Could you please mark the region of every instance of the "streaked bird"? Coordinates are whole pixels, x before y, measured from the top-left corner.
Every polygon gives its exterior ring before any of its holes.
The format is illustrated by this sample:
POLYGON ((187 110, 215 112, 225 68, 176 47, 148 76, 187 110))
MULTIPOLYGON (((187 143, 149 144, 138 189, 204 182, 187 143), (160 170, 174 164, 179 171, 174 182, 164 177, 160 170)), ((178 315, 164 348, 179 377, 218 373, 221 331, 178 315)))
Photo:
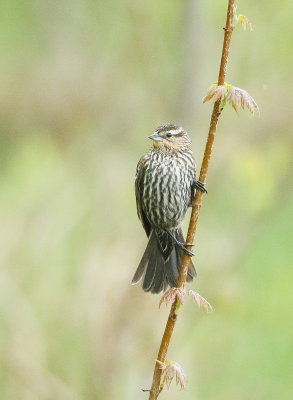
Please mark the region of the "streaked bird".
MULTIPOLYGON (((142 287, 145 292, 158 293, 165 290, 169 287, 176 287, 178 279, 181 257, 184 252, 193 255, 185 247, 181 226, 182 221, 188 208, 192 202, 195 190, 206 192, 203 184, 196 180, 196 167, 191 148, 191 141, 187 133, 182 127, 170 123, 159 126, 149 138, 153 140, 153 148, 141 158, 137 166, 135 185, 137 212, 141 222, 149 239, 148 244, 133 278, 132 284, 142 280, 142 287)), ((187 277, 187 281, 191 281, 197 275, 192 261, 190 261, 187 277)))

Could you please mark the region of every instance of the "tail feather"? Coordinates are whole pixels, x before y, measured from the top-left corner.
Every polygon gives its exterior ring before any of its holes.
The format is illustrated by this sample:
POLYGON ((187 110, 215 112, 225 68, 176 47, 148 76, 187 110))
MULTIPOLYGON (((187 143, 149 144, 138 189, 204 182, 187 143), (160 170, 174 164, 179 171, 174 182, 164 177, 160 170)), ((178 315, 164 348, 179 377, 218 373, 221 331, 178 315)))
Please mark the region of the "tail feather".
POLYGON ((149 260, 151 253, 153 249, 153 240, 150 238, 147 246, 142 258, 134 275, 132 280, 132 284, 139 282, 142 277, 149 262, 149 260))
MULTIPOLYGON (((148 244, 138 267, 132 280, 133 285, 142 279, 142 287, 145 292, 158 293, 170 286, 174 288, 177 284, 183 251, 182 249, 170 242, 171 240, 169 234, 160 232, 158 235, 154 229, 151 233, 148 244), (168 254, 166 251, 168 249, 168 254)), ((188 268, 187 281, 191 282, 196 275, 196 271, 191 260, 188 268)), ((176 238, 182 242, 184 241, 182 233, 180 229, 176 234, 176 238)))
MULTIPOLYGON (((157 259, 156 262, 157 262, 157 266, 154 277, 153 283, 150 291, 153 293, 158 293, 162 291, 164 287, 166 279, 166 275, 165 268, 162 268, 162 265, 160 265, 160 259, 157 259)), ((151 261, 150 259, 150 264, 148 265, 151 265, 151 261)))
POLYGON ((157 249, 154 248, 154 246, 153 246, 153 250, 149 258, 148 263, 146 268, 142 286, 143 290, 147 292, 152 290, 153 287, 156 283, 157 273, 159 272, 160 266, 158 265, 159 261, 157 249))
POLYGON ((178 264, 178 261, 180 257, 178 257, 178 251, 177 253, 176 249, 174 245, 168 260, 165 264, 167 282, 170 287, 175 287, 177 284, 179 274, 180 260, 178 264))

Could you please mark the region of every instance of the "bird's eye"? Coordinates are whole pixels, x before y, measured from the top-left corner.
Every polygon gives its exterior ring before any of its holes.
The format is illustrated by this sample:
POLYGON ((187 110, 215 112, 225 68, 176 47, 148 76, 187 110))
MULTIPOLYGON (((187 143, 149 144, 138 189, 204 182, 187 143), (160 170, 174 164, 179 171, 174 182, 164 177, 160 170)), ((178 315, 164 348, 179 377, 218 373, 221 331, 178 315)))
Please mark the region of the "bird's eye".
POLYGON ((166 136, 168 138, 169 138, 173 135, 171 133, 167 133, 166 136))

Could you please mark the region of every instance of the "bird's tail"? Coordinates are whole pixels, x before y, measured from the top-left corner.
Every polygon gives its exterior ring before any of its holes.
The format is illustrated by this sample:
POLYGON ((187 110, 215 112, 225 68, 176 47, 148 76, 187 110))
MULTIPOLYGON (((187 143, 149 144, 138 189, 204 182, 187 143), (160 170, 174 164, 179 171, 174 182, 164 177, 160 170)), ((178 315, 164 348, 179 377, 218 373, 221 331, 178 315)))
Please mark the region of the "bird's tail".
MULTIPOLYGON (((132 280, 132 284, 137 283, 142 277, 142 287, 145 292, 158 293, 165 290, 168 286, 172 287, 176 287, 178 279, 181 262, 181 258, 183 251, 179 246, 175 245, 174 241, 166 232, 156 232, 154 229, 151 233, 148 244, 138 267, 132 280)), ((192 261, 190 260, 187 276, 187 282, 191 281, 197 275, 192 261)), ((176 232, 176 239, 180 242, 184 242, 182 231, 181 229, 176 232)))

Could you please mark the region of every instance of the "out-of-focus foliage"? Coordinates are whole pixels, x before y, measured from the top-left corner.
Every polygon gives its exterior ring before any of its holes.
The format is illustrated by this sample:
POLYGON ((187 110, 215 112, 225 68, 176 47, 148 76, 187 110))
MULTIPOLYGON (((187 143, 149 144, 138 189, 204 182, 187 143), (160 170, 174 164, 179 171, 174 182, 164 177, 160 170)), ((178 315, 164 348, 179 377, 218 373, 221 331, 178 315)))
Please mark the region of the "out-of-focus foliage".
MULTIPOLYGON (((4 400, 48 400, 145 399, 147 395, 139 390, 150 386, 154 361, 167 314, 165 307, 158 309, 159 297, 148 295, 129 284, 146 244, 145 235, 136 216, 133 185, 136 162, 150 145, 147 138, 158 124, 169 121, 182 124, 192 135, 196 157, 200 165, 212 106, 200 102, 207 89, 217 78, 226 8, 226 1, 107 1, 79 0, 39 1, 2 0, 0 14, 1 93, 0 97, 1 161, 0 190, 0 259, 0 398, 4 400)), ((260 106, 260 117, 226 108, 220 121, 208 181, 209 194, 204 198, 195 251, 198 276, 192 287, 212 303, 215 312, 207 315, 197 310, 191 299, 182 309, 169 357, 184 366, 189 384, 179 398, 209 400, 267 400, 292 398, 292 330, 293 275, 292 262, 292 64, 292 3, 288 0, 279 3, 249 0, 238 2, 238 10, 252 21, 254 30, 244 32, 239 26, 233 36, 227 82, 247 90, 260 106)), ((178 390, 171 385, 170 391, 161 394, 162 399, 178 399, 178 390)))

